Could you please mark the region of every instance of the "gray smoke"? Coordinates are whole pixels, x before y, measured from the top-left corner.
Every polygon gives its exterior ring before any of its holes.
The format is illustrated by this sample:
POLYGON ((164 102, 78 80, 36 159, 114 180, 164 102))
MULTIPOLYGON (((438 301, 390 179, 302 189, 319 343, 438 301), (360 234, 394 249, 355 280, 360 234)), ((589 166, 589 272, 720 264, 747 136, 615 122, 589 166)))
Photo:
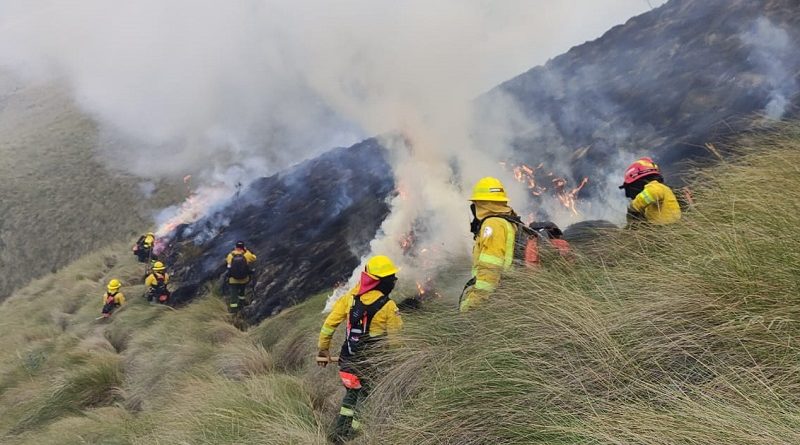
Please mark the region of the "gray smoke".
POLYGON ((436 251, 425 261, 415 259, 405 264, 409 276, 429 263, 442 264, 448 255, 467 253, 470 238, 463 228, 468 217, 465 200, 472 183, 484 175, 498 175, 510 187, 513 201, 522 205, 527 194, 498 163, 511 157, 513 136, 525 124, 514 103, 497 97, 490 108, 477 110, 472 99, 502 81, 608 29, 649 7, 643 0, 491 1, 487 0, 395 1, 384 0, 310 1, 300 3, 287 0, 142 0, 138 1, 86 0, 79 2, 7 0, 0 5, 0 63, 30 79, 62 82, 73 92, 76 102, 99 122, 103 130, 102 156, 138 175, 154 178, 192 173, 204 187, 185 205, 163 216, 162 228, 214 207, 233 192, 236 184, 283 169, 333 146, 348 144, 368 135, 401 135, 385 139, 400 189, 407 192, 399 194, 373 250, 399 257, 398 238, 422 224, 420 243, 436 251))
POLYGON ((790 67, 790 62, 797 58, 796 50, 788 32, 765 17, 761 17, 753 24, 752 29, 740 38, 752 48, 751 52, 750 61, 755 64, 761 73, 765 77, 764 82, 770 90, 770 100, 763 111, 767 117, 773 119, 781 119, 788 110, 791 104, 791 96, 798 91, 797 75, 790 67))

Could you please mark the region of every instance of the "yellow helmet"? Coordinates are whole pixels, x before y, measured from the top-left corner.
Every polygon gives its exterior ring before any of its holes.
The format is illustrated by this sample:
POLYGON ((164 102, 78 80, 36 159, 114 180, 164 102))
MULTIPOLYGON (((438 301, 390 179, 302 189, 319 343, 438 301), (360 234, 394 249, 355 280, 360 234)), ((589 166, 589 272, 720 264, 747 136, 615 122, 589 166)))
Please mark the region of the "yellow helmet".
POLYGON ((398 269, 388 257, 383 255, 378 255, 369 259, 366 266, 365 271, 372 276, 379 278, 383 278, 397 273, 398 269))
POLYGON ((484 177, 475 183, 470 201, 490 201, 507 202, 508 200, 503 184, 497 179, 493 177, 484 177))
POLYGON ((156 261, 152 268, 155 271, 164 271, 166 268, 164 264, 160 261, 156 261))
POLYGON ((121 282, 117 279, 114 279, 110 280, 107 286, 107 291, 112 292, 119 290, 121 286, 121 282))
POLYGON ((151 232, 147 232, 146 235, 149 236, 153 236, 153 237, 155 236, 154 232, 150 231, 151 232))

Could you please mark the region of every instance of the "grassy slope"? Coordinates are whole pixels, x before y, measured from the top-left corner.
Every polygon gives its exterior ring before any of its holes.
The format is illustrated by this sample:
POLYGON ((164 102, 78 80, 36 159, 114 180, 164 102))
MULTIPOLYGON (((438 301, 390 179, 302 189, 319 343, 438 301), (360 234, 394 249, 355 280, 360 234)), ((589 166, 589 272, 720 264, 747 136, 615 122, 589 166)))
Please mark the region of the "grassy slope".
POLYGON ((130 237, 147 225, 154 209, 161 208, 180 198, 178 187, 161 187, 151 201, 143 199, 137 185, 138 179, 117 171, 110 171, 94 158, 98 141, 98 132, 92 120, 77 110, 64 89, 54 85, 22 86, 0 72, 0 197, 0 287, 0 299, 30 280, 55 270, 91 251, 117 240, 130 237))
POLYGON ((432 314, 427 323, 415 323, 408 332, 409 346, 386 377, 386 384, 374 395, 373 406, 389 407, 374 413, 372 443, 533 444, 581 443, 670 444, 800 444, 800 351, 795 340, 800 332, 800 273, 800 130, 794 128, 777 135, 745 141, 745 150, 755 144, 760 152, 698 176, 697 207, 682 224, 653 231, 630 232, 605 242, 598 256, 586 257, 573 268, 554 268, 543 273, 513 277, 487 307, 466 316, 432 314))
MULTIPOLYGON (((795 232, 800 219, 800 129, 787 129, 782 136, 751 142, 770 153, 750 156, 699 177, 698 206, 680 226, 610 238, 571 268, 559 264, 539 273, 510 277, 489 305, 464 317, 454 313, 452 301, 408 317, 405 346, 382 357, 388 365, 371 400, 365 440, 370 443, 727 444, 800 443, 800 358, 796 347, 800 253, 800 239, 795 232)), ((212 295, 177 311, 147 305, 141 300, 140 271, 122 244, 87 257, 20 290, 0 308, 0 442, 13 444, 82 443, 157 444, 324 443, 325 431, 336 411, 341 391, 334 369, 319 370, 309 363, 321 317, 322 295, 244 333, 231 327, 220 301, 212 295), (108 324, 96 322, 103 282, 113 276, 123 279, 131 303, 108 324)))

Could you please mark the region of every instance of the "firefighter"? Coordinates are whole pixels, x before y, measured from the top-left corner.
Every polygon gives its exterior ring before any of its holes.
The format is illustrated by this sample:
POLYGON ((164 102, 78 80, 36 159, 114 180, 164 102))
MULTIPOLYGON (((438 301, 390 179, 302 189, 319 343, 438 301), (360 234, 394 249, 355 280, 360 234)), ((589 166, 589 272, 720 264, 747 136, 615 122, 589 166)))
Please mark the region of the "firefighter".
POLYGON ((631 164, 624 173, 624 182, 619 188, 625 190, 626 197, 632 200, 627 210, 627 219, 629 226, 639 223, 644 222, 656 225, 664 225, 678 222, 681 217, 681 211, 679 203, 671 189, 665 185, 660 169, 650 157, 643 157, 631 164))
POLYGON ((252 265, 257 259, 256 255, 246 248, 244 241, 237 241, 233 250, 227 255, 226 260, 227 267, 226 278, 228 289, 228 304, 230 313, 237 313, 244 306, 248 304, 245 294, 246 288, 253 276, 253 272, 252 265))
POLYGON ((365 363, 374 347, 385 337, 391 342, 402 327, 402 322, 397 305, 389 296, 397 280, 396 274, 398 270, 388 257, 379 255, 370 259, 361 275, 359 284, 336 302, 323 324, 319 335, 317 361, 320 366, 326 366, 330 359, 329 347, 334 333, 339 324, 346 321, 345 339, 339 357, 339 373, 346 390, 334 431, 334 441, 347 440, 360 429, 360 422, 355 418, 359 401, 366 397, 369 390, 370 374, 365 363))
POLYGON ((151 304, 160 303, 165 303, 169 300, 170 293, 168 289, 169 275, 165 272, 166 266, 161 261, 157 261, 153 266, 152 271, 145 279, 145 284, 147 288, 147 299, 151 304))
POLYGON ((125 297, 123 293, 119 291, 121 287, 121 282, 117 279, 111 279, 107 286, 107 291, 103 296, 103 304, 101 312, 103 318, 107 318, 110 317, 114 310, 124 304, 125 304, 125 297))
POLYGON ((144 263, 148 262, 151 259, 153 247, 155 243, 155 236, 153 232, 149 232, 144 235, 140 236, 133 248, 133 251, 137 258, 139 262, 144 263))
POLYGON ((460 302, 460 311, 466 311, 488 297, 491 292, 497 287, 503 271, 511 267, 514 260, 514 250, 518 228, 516 223, 520 219, 508 204, 508 198, 503 185, 497 178, 486 177, 479 180, 475 185, 470 199, 473 218, 471 225, 471 231, 475 240, 472 259, 472 278, 465 288, 465 293, 460 302))

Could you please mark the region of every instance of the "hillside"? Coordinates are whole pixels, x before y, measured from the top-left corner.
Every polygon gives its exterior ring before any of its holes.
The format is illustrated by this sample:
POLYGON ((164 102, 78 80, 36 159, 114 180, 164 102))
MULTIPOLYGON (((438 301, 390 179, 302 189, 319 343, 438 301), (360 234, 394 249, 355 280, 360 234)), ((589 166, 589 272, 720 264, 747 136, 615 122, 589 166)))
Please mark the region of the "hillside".
POLYGON ((800 103, 800 59, 795 44, 800 40, 800 10, 795 0, 671 0, 662 6, 611 29, 598 39, 579 46, 498 86, 481 100, 490 102, 498 95, 510 97, 523 113, 513 140, 519 159, 534 165, 544 161, 545 166, 567 168, 575 179, 588 175, 591 181, 584 193, 606 193, 606 174, 618 172, 627 163, 617 155, 644 153, 654 156, 663 166, 674 170, 687 158, 702 158, 709 155, 704 146, 708 142, 720 142, 760 123, 756 116, 772 119, 797 115, 800 103))
MULTIPOLYGON (((492 105, 499 97, 509 99, 501 109, 513 123, 508 139, 514 149, 512 161, 536 167, 529 202, 517 200, 512 204, 519 213, 541 220, 554 220, 561 225, 585 218, 618 221, 624 216, 624 197, 617 188, 621 170, 639 155, 653 156, 664 167, 669 182, 680 185, 688 161, 703 160, 711 155, 705 144, 714 143, 721 149, 739 133, 764 125, 783 115, 794 115, 800 91, 800 57, 794 47, 800 39, 800 11, 794 0, 672 0, 663 6, 628 21, 603 35, 512 79, 477 99, 479 107, 492 105), (553 196, 555 175, 564 175, 568 190, 584 175, 589 181, 580 193, 575 215, 562 206, 553 196), (772 114, 770 119, 752 118, 772 114)), ((257 181, 245 195, 256 196, 244 205, 236 201, 187 228, 191 234, 204 233, 210 226, 221 233, 221 237, 180 237, 173 255, 201 256, 202 261, 179 262, 178 273, 186 283, 180 294, 182 301, 194 297, 202 283, 219 275, 217 260, 238 236, 253 239, 255 251, 266 254, 267 267, 262 268, 256 289, 259 300, 247 313, 253 323, 332 284, 346 281, 387 213, 386 202, 397 190, 387 164, 374 158, 387 154, 378 144, 379 138, 332 151, 274 177, 257 181), (339 179, 359 177, 361 189, 344 190, 334 185, 339 179), (302 292, 287 284, 295 279, 302 284, 302 292), (286 245, 302 246, 290 255, 284 249, 286 245), (286 221, 284 209, 291 209, 292 221, 286 221), (258 230, 265 224, 279 229, 258 230), (367 212, 360 220, 353 212, 367 212), (344 226, 355 233, 341 234, 344 226)), ((421 217, 414 228, 422 233, 438 223, 421 217)), ((451 181, 459 183, 459 168, 454 166, 451 181)), ((477 129, 495 128, 490 123, 477 129)))
POLYGON ((121 169, 110 168, 96 157, 100 136, 93 120, 79 111, 65 89, 58 85, 25 85, 0 72, 0 216, 0 300, 32 279, 56 270, 84 255, 117 240, 132 237, 150 223, 153 212, 181 198, 180 189, 163 184, 153 185, 154 193, 149 197, 140 191, 142 179, 121 173, 121 169))
MULTIPOLYGON (((406 314, 405 345, 381 357, 382 377, 370 400, 366 443, 562 444, 788 444, 800 441, 798 352, 792 340, 797 334, 800 246, 794 231, 798 225, 800 174, 800 128, 788 126, 779 132, 743 139, 741 157, 697 175, 697 206, 680 225, 655 231, 624 232, 584 251, 575 266, 553 265, 540 273, 511 276, 486 307, 464 316, 454 311, 455 294, 447 294, 422 312, 406 314)), ((215 295, 207 295, 178 310, 147 305, 141 297, 140 266, 132 262, 126 244, 117 244, 85 258, 18 291, 0 306, 0 438, 8 444, 234 444, 247 443, 302 444, 325 443, 325 432, 336 411, 341 389, 335 370, 314 368, 312 359, 324 299, 321 295, 267 320, 244 334, 230 325, 223 305, 215 295), (106 323, 96 322, 102 286, 111 277, 121 278, 131 303, 106 323)))

